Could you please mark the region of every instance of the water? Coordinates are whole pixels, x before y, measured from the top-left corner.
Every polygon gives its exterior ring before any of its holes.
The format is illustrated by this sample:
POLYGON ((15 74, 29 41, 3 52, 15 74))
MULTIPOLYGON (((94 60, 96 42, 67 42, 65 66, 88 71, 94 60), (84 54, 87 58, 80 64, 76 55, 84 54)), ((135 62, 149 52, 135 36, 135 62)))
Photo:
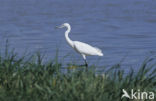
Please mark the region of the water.
POLYGON ((3 49, 6 39, 9 39, 10 46, 15 48, 17 53, 22 54, 27 50, 28 52, 32 53, 38 50, 46 55, 44 59, 53 59, 56 52, 56 48, 59 48, 59 55, 60 59, 69 53, 69 56, 64 59, 65 63, 68 62, 75 61, 82 65, 82 57, 74 52, 73 49, 68 46, 64 37, 64 33, 65 29, 55 29, 55 26, 59 25, 65 22, 70 23, 72 27, 72 31, 69 36, 72 40, 76 40, 88 43, 94 46, 98 47, 102 49, 105 57, 97 57, 95 56, 87 57, 89 64, 93 64, 100 65, 110 66, 121 61, 124 57, 124 61, 122 63, 126 68, 133 67, 138 67, 143 60, 148 56, 156 53, 156 14, 156 1, 152 0, 117 0, 119 1, 109 0, 98 1, 96 0, 77 0, 79 1, 71 0, 66 1, 56 0, 0 0, 0 45, 3 49))

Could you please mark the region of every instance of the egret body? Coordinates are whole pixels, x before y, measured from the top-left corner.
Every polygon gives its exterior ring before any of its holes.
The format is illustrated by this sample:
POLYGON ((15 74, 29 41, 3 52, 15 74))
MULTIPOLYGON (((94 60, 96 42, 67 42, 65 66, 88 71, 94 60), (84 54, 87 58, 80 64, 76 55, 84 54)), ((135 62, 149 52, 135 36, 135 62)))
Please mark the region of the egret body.
POLYGON ((86 60, 86 56, 92 55, 103 56, 103 54, 101 50, 99 48, 91 46, 91 45, 78 41, 72 41, 69 37, 68 35, 71 30, 71 28, 69 24, 67 23, 65 23, 63 24, 57 28, 61 28, 66 27, 67 29, 65 32, 65 38, 68 44, 77 52, 82 55, 83 58, 85 62, 86 67, 88 67, 87 61, 86 60))

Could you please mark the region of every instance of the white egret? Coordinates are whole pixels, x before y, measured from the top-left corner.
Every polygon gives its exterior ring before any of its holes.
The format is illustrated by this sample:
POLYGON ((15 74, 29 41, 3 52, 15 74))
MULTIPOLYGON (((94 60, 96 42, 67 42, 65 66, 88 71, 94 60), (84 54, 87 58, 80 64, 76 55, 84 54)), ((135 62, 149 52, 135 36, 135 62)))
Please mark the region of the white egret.
POLYGON ((101 50, 99 48, 91 46, 91 45, 78 41, 72 41, 69 37, 68 35, 71 30, 71 28, 69 24, 67 23, 65 23, 60 26, 56 28, 61 28, 66 27, 67 29, 65 32, 65 38, 68 44, 77 52, 82 55, 83 58, 85 62, 85 66, 88 67, 87 61, 86 60, 86 56, 92 55, 103 56, 103 54, 101 50))

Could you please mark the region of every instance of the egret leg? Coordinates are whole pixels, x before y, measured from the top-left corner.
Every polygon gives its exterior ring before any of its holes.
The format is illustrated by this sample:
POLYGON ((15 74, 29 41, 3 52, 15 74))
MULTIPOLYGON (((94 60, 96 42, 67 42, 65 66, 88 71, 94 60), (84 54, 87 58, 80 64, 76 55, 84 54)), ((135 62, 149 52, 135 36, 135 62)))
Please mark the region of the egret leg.
POLYGON ((86 56, 87 55, 81 54, 85 62, 86 70, 87 72, 88 70, 88 65, 86 60, 86 56))
POLYGON ((85 62, 85 66, 88 67, 87 60, 86 62, 86 57, 83 53, 82 56, 85 62))
POLYGON ((88 68, 88 64, 86 60, 85 59, 85 64, 86 68, 88 68))
POLYGON ((85 61, 86 71, 88 71, 88 64, 86 60, 85 61))

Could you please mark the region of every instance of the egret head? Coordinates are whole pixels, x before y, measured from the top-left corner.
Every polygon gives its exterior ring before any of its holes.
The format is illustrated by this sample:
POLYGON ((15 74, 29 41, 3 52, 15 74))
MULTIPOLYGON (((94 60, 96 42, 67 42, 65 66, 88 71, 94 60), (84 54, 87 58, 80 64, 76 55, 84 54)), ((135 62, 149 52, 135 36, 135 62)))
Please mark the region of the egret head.
POLYGON ((58 28, 69 27, 71 26, 67 23, 65 23, 63 24, 62 25, 57 27, 58 28))

